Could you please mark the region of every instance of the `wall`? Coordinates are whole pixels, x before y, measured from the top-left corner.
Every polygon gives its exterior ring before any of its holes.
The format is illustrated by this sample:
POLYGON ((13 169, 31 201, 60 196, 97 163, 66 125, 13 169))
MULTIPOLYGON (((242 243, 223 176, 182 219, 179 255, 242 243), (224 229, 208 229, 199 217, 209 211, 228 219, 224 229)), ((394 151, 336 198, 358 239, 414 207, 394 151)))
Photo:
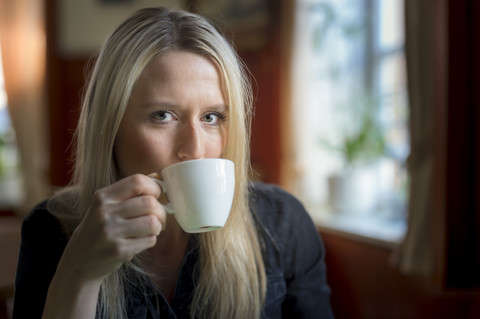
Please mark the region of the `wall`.
POLYGON ((59 53, 63 56, 70 57, 84 57, 98 51, 108 34, 134 11, 144 7, 165 5, 166 6, 172 6, 185 7, 185 1, 177 0, 153 0, 131 1, 118 1, 112 0, 108 1, 92 0, 63 0, 57 2, 56 11, 57 9, 56 21, 60 27, 56 29, 56 39, 58 44, 57 48, 59 53), (88 23, 84 23, 86 19, 88 19, 88 23))
POLYGON ((10 310, 13 293, 13 286, 17 260, 18 256, 18 251, 20 244, 20 231, 22 219, 14 216, 0 216, 0 296, 0 319, 7 318, 7 314, 10 310))

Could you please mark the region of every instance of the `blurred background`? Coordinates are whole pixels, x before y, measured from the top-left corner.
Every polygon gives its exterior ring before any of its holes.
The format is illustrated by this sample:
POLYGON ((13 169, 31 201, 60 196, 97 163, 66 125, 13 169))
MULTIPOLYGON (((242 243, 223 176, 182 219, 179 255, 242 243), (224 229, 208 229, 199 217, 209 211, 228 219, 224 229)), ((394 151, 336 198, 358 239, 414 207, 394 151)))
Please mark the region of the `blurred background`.
POLYGON ((9 318, 22 219, 34 205, 70 181, 73 164, 70 144, 78 117, 82 90, 89 69, 106 36, 122 21, 139 8, 160 5, 184 9, 205 15, 228 37, 251 72, 255 96, 255 117, 253 122, 251 147, 252 179, 280 185, 301 199, 317 225, 327 250, 328 281, 332 289, 332 307, 337 318, 480 318, 480 172, 478 168, 480 131, 475 124, 480 116, 480 3, 475 0, 443 1, 427 0, 131 0, 0 0, 0 319, 9 318))

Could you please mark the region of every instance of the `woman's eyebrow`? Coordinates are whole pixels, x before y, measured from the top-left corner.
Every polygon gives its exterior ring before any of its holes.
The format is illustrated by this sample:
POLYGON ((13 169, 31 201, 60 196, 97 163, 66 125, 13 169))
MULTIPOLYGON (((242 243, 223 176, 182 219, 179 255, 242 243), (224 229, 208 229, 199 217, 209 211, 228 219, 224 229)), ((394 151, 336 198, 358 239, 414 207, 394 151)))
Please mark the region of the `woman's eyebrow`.
POLYGON ((179 105, 174 103, 168 102, 156 101, 158 102, 149 102, 141 103, 141 107, 149 109, 150 108, 160 108, 158 107, 165 108, 176 108, 180 107, 179 105))
POLYGON ((229 109, 228 105, 222 104, 214 104, 216 105, 208 106, 205 108, 219 110, 228 111, 229 109))
MULTIPOLYGON (((150 109, 153 108, 166 108, 170 109, 179 108, 179 109, 184 108, 180 104, 168 102, 164 102, 159 101, 155 102, 149 102, 141 103, 142 108, 150 109)), ((206 109, 223 111, 227 111, 230 109, 228 105, 224 104, 214 104, 210 105, 202 106, 202 108, 206 109)))

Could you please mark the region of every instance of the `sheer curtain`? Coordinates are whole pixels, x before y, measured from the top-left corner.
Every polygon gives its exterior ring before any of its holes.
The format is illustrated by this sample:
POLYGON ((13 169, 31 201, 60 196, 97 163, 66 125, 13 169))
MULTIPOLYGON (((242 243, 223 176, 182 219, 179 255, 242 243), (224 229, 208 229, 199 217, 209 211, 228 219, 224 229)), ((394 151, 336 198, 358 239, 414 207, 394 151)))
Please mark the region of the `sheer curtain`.
POLYGON ((43 15, 43 1, 35 0, 0 0, 0 36, 5 82, 9 111, 16 136, 24 180, 24 205, 18 209, 20 214, 24 214, 35 204, 46 197, 49 191, 48 180, 48 148, 46 134, 46 115, 44 99, 45 49, 45 39, 43 15))
POLYGON ((293 83, 292 79, 293 73, 292 67, 293 63, 293 48, 295 44, 294 40, 296 15, 297 0, 282 0, 282 13, 281 18, 283 27, 279 30, 282 34, 282 42, 281 47, 282 49, 281 62, 283 70, 283 76, 280 84, 281 88, 280 93, 280 125, 282 128, 280 132, 281 144, 281 151, 282 159, 280 165, 280 185, 292 193, 297 193, 295 180, 298 178, 298 159, 296 155, 295 143, 296 139, 292 118, 294 118, 293 105, 293 83))
MULTIPOLYGON (((440 133, 435 127, 439 123, 434 121, 440 117, 434 115, 445 110, 447 97, 445 56, 446 48, 446 14, 444 2, 405 0, 405 19, 406 53, 410 116, 410 135, 411 151, 408 161, 408 165, 410 176, 410 191, 408 211, 408 230, 404 240, 395 253, 393 260, 400 270, 405 273, 421 275, 430 277, 434 275, 436 262, 441 244, 438 240, 441 227, 442 212, 434 208, 434 171, 439 159, 434 157, 435 153, 435 144, 434 135, 440 133)), ((436 140, 443 140, 442 136, 436 135, 436 140)))

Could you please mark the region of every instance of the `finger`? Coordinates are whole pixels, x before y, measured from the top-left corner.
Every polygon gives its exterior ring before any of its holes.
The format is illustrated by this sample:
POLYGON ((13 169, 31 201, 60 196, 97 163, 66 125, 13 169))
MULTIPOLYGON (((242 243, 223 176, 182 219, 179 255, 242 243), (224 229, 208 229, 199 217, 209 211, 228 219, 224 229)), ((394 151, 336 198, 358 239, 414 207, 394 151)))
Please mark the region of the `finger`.
POLYGON ((120 202, 139 196, 146 195, 150 195, 157 198, 161 195, 161 188, 150 178, 145 175, 140 174, 136 174, 127 177, 111 185, 99 190, 95 194, 95 199, 102 203, 120 202))
POLYGON ((154 215, 150 214, 131 219, 125 220, 118 228, 120 236, 124 238, 142 238, 152 236, 158 236, 162 229, 162 224, 158 218, 154 215))
POLYGON ((147 175, 148 177, 157 179, 161 179, 161 175, 159 173, 155 172, 147 175))
POLYGON ((118 219, 127 219, 139 217, 144 215, 153 214, 162 222, 166 222, 166 215, 165 208, 159 202, 157 198, 147 195, 132 198, 123 202, 111 205, 111 209, 110 214, 114 215, 118 219))
POLYGON ((110 215, 115 217, 111 221, 108 233, 115 237, 140 237, 152 235, 159 235, 160 231, 165 228, 167 218, 167 214, 163 206, 153 196, 140 196, 115 205, 113 205, 110 215))

